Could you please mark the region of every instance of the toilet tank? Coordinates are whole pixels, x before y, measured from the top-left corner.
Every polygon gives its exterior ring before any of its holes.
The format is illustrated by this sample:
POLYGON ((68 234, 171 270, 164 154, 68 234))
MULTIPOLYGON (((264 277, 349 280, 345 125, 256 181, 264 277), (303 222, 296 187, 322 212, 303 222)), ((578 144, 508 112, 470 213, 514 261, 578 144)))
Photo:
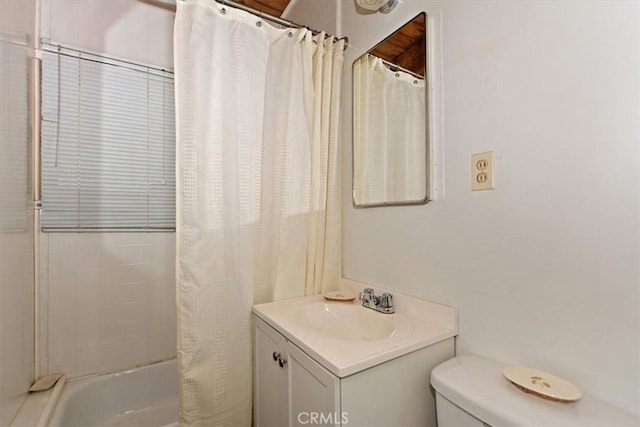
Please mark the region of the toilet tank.
POLYGON ((505 365, 473 355, 463 355, 449 360, 434 368, 431 374, 431 383, 436 391, 436 406, 438 427, 478 427, 485 426, 500 427, 504 426, 539 427, 599 426, 634 427, 640 426, 640 418, 620 409, 586 395, 576 402, 562 403, 546 400, 526 393, 518 389, 503 377, 502 371, 505 365))

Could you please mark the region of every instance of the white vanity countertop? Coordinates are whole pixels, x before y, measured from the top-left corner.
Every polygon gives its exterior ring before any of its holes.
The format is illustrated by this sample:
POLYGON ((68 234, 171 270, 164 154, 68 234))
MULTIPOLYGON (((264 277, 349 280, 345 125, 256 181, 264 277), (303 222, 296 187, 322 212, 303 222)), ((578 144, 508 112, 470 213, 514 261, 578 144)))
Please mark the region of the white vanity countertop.
MULTIPOLYGON (((395 314, 383 314, 361 306, 361 302, 357 298, 352 302, 337 302, 327 301, 320 295, 297 298, 256 305, 253 308, 253 313, 275 329, 335 375, 342 378, 411 352, 456 336, 458 332, 457 308, 391 292, 394 296, 395 314), (352 315, 365 331, 362 338, 350 339, 355 330, 350 319, 344 318, 352 315), (316 327, 323 328, 321 323, 326 324, 328 329, 321 331, 316 327), (312 321, 308 320, 308 313, 313 313, 312 321), (364 337, 370 332, 375 337, 371 338, 364 337), (344 330, 338 325, 345 325, 344 330), (376 337, 380 333, 382 338, 376 337)), ((370 286, 347 280, 342 280, 340 289, 355 295, 364 288, 370 286)), ((374 288, 377 296, 384 290, 374 288)))

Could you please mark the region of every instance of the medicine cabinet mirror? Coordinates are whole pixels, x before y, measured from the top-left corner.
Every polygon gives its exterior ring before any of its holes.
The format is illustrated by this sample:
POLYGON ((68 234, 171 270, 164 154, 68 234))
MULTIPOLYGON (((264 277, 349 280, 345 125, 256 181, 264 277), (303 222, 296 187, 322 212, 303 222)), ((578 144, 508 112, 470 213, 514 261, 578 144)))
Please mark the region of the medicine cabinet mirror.
POLYGON ((353 65, 353 201, 356 207, 366 207, 409 204, 423 204, 429 201, 428 89, 426 38, 426 13, 421 13, 356 60, 353 65))

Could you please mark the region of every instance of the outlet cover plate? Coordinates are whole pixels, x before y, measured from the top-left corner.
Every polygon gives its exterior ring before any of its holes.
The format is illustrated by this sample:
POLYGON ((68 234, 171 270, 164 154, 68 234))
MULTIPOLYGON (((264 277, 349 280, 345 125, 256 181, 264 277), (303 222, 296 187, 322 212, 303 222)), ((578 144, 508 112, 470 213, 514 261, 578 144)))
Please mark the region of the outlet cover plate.
POLYGON ((491 190, 495 189, 495 151, 488 151, 486 152, 472 154, 471 163, 471 187, 472 191, 491 190))

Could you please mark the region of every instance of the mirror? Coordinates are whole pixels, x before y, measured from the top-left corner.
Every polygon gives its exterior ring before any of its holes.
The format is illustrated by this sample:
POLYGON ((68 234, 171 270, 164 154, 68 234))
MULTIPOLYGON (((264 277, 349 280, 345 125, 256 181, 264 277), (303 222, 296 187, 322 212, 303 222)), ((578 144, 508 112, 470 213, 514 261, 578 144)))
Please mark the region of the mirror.
POLYGON ((426 68, 426 13, 421 13, 353 62, 353 200, 355 207, 365 207, 410 204, 423 204, 429 202, 428 163, 428 113, 426 68))

